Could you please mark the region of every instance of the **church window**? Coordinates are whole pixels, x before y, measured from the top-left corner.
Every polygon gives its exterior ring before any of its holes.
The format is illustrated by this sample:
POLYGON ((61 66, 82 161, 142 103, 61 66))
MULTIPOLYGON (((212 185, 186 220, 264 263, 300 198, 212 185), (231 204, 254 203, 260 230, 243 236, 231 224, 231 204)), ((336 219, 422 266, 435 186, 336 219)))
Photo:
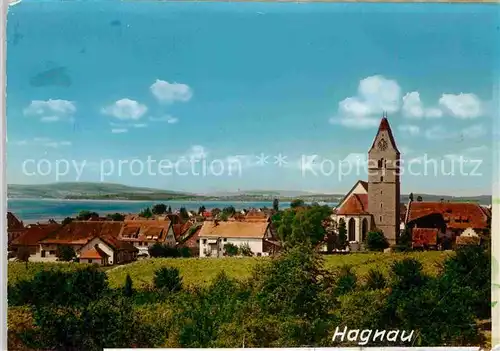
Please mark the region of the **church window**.
POLYGON ((384 164, 384 160, 383 158, 379 160, 378 161, 378 168, 382 168, 384 164))
POLYGON ((383 207, 383 203, 381 203, 380 206, 381 210, 383 207))
POLYGON ((382 216, 379 217, 380 222, 382 222, 382 216))
POLYGON ((383 182, 384 179, 382 175, 380 178, 380 182, 383 182))

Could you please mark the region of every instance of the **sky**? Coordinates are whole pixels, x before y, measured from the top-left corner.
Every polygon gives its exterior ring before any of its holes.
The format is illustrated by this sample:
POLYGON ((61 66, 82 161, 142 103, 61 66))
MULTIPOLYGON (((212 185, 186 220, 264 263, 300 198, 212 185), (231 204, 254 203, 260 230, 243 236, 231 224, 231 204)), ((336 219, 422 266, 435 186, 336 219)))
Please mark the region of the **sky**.
POLYGON ((99 181, 199 193, 251 190, 296 190, 337 194, 349 190, 357 179, 367 179, 366 158, 384 111, 388 116, 404 164, 400 191, 453 195, 491 194, 496 117, 497 11, 496 5, 444 4, 365 4, 181 3, 97 1, 65 2, 24 0, 9 8, 7 30, 7 183, 24 184, 52 183, 58 181, 99 181))

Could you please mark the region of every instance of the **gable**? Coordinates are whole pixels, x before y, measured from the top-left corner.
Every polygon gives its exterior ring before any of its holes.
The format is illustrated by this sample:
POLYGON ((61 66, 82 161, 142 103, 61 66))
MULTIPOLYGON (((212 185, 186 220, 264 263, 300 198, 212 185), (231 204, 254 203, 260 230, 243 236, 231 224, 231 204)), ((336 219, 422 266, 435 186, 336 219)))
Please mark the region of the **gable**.
POLYGON ((339 203, 336 208, 338 209, 344 206, 345 203, 349 198, 352 194, 367 195, 368 193, 368 183, 364 181, 358 180, 355 184, 339 203))

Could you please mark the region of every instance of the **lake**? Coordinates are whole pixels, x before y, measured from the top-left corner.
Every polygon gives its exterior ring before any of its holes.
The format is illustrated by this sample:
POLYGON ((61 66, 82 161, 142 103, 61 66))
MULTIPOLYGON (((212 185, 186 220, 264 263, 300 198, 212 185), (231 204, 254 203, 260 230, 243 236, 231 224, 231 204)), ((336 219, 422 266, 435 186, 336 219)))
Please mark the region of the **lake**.
MULTIPOLYGON (((62 220, 66 217, 73 217, 83 210, 93 211, 103 215, 110 213, 137 213, 147 207, 151 207, 156 204, 163 203, 174 210, 183 207, 189 210, 196 210, 203 205, 208 210, 216 207, 221 209, 225 207, 233 206, 237 209, 252 208, 272 207, 272 201, 259 201, 249 202, 227 201, 116 201, 94 200, 71 200, 49 199, 8 199, 8 211, 13 212, 15 215, 26 223, 33 223, 50 219, 62 220)), ((280 208, 289 208, 291 202, 280 202, 280 208)), ((334 206, 337 204, 331 203, 320 203, 334 206)))

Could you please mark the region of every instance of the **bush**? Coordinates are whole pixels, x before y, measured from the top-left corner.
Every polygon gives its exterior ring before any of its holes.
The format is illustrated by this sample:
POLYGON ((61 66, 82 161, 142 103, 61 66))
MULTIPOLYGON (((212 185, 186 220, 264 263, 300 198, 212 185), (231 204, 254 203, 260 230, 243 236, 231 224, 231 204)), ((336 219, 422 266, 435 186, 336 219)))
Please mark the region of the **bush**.
POLYGON ((367 276, 365 286, 368 290, 373 290, 384 289, 387 285, 386 279, 385 278, 383 274, 379 271, 372 269, 370 269, 367 276))
POLYGON ((128 297, 132 297, 134 293, 133 286, 133 282, 129 274, 127 274, 123 291, 124 296, 128 297))
POLYGON ((58 260, 67 262, 72 261, 76 258, 76 253, 72 246, 65 245, 61 245, 63 246, 59 246, 57 250, 57 254, 58 260))
POLYGON ((237 255, 239 250, 237 246, 233 244, 229 243, 228 243, 224 245, 224 249, 225 253, 229 256, 235 256, 237 255))
POLYGON ((339 275, 337 279, 337 285, 335 291, 337 296, 344 295, 353 291, 356 289, 357 282, 357 278, 356 274, 352 271, 352 267, 348 266, 343 266, 340 270, 339 275))
POLYGON ((389 246, 388 242, 383 233, 383 232, 379 231, 375 231, 373 232, 369 232, 367 236, 366 243, 368 249, 372 251, 382 251, 387 248, 389 247, 389 246))
POLYGON ((238 250, 241 255, 249 257, 254 255, 248 243, 245 243, 241 245, 238 250))
POLYGON ((182 278, 180 275, 178 268, 169 267, 165 267, 160 269, 155 272, 154 283, 156 288, 161 290, 173 292, 180 291, 182 287, 182 278))

